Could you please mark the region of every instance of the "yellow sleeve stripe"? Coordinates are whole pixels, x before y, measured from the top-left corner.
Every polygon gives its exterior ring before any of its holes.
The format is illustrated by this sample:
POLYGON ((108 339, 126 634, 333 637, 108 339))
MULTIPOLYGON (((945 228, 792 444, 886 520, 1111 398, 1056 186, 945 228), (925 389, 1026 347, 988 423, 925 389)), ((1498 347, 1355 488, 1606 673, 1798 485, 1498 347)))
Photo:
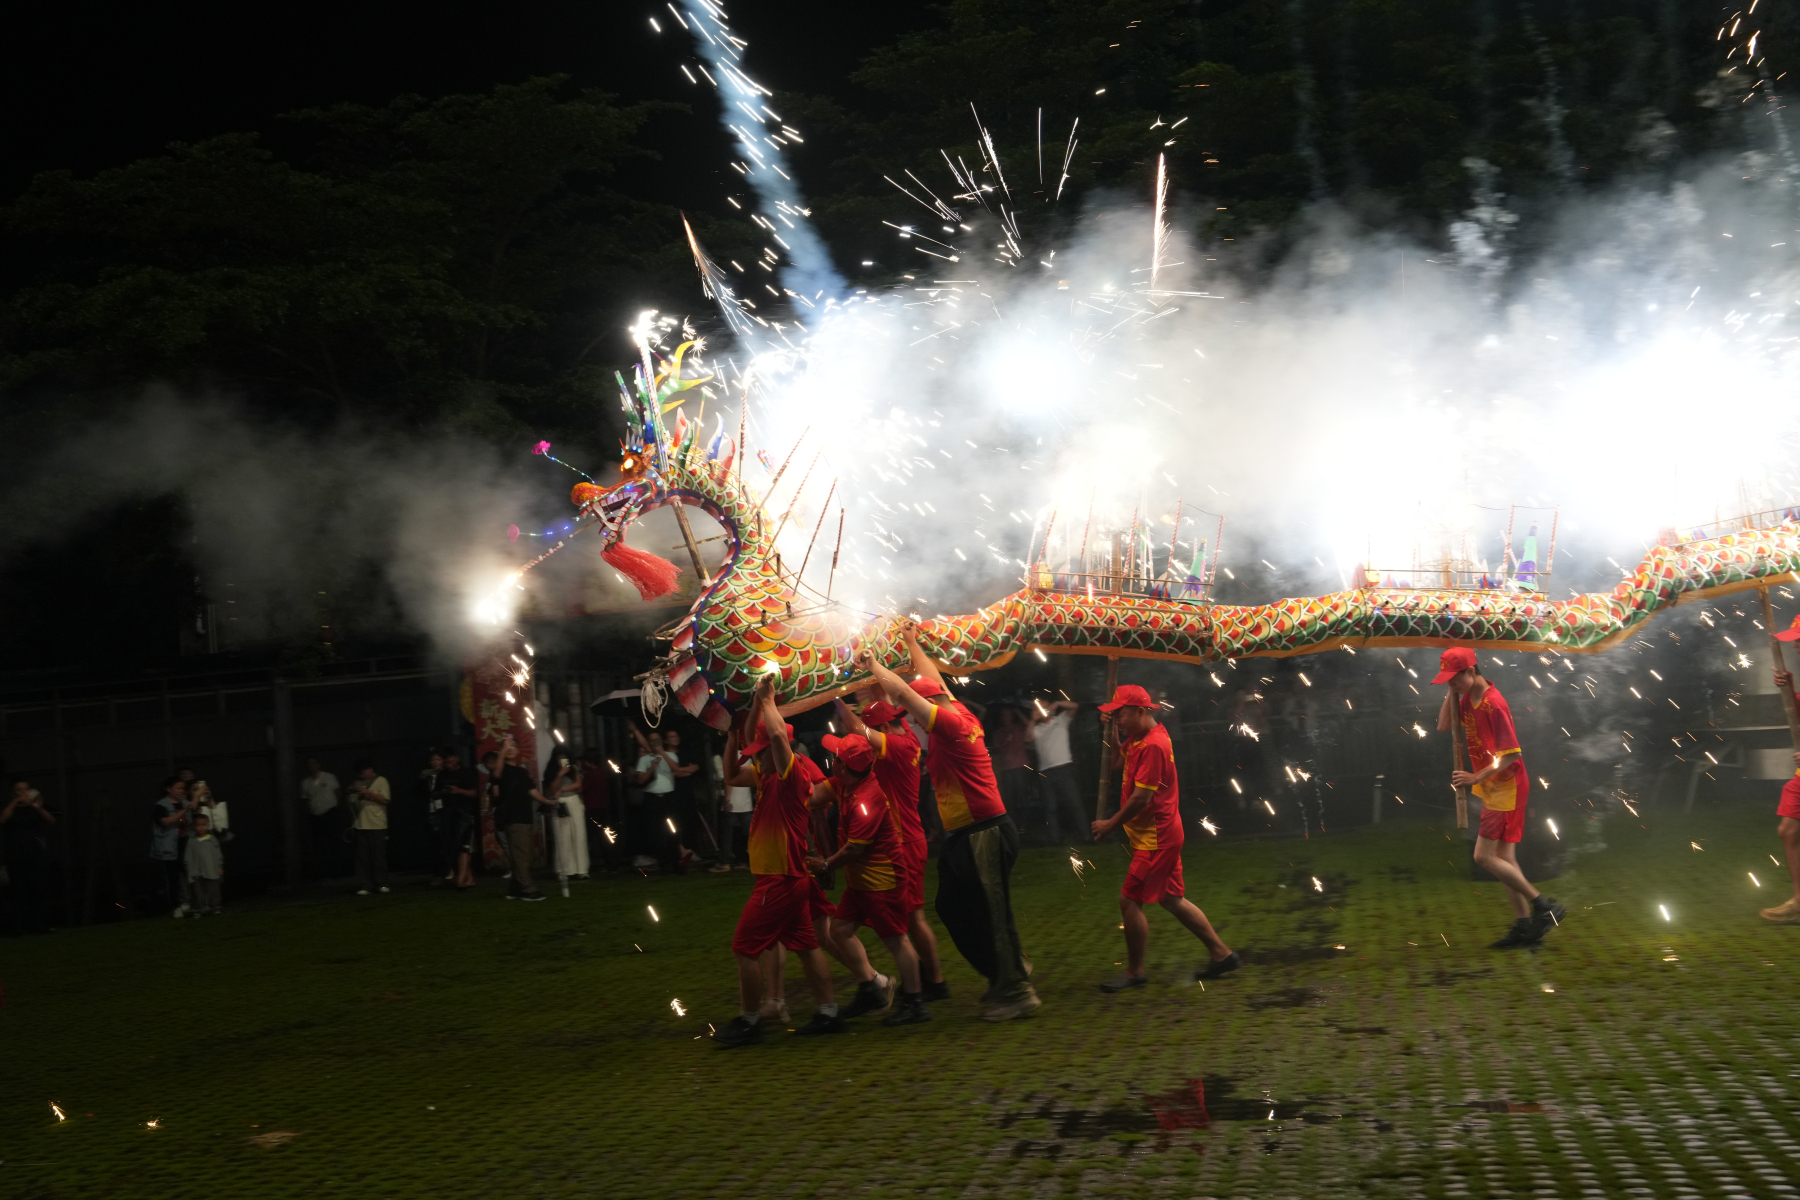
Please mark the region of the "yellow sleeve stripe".
POLYGON ((926 720, 925 724, 928 731, 934 727, 936 715, 938 709, 936 705, 931 705, 929 714, 926 720))
POLYGON ((1134 786, 1154 791, 1157 790, 1159 785, 1141 782, 1137 782, 1134 786))

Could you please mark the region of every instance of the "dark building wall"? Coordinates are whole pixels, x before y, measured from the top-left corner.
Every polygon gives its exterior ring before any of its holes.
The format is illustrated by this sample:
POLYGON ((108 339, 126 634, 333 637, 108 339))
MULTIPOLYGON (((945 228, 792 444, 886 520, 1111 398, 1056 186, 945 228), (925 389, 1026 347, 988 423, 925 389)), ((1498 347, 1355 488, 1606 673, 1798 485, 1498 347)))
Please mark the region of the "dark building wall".
POLYGON ((108 682, 0 697, 0 752, 10 773, 29 775, 61 819, 55 840, 67 921, 100 919, 145 906, 154 876, 148 865, 149 812, 167 775, 188 765, 228 804, 234 838, 228 847, 228 893, 247 894, 286 879, 289 849, 284 830, 305 828, 297 790, 298 764, 312 754, 342 780, 348 780, 355 760, 369 757, 390 780, 395 794, 393 849, 396 867, 422 869, 428 861, 423 809, 412 789, 426 749, 464 739, 455 677, 410 659, 334 664, 332 676, 286 681, 292 705, 292 736, 286 757, 296 778, 285 778, 276 711, 278 677, 270 671, 108 682), (291 806, 292 820, 284 823, 281 805, 291 806))

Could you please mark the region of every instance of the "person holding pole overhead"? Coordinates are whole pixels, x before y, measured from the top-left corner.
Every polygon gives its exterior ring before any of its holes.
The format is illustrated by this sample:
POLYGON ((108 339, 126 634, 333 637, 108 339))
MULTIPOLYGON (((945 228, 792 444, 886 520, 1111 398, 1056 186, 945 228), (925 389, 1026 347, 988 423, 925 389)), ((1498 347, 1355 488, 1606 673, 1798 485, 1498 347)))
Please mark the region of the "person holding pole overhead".
POLYGON ((1506 949, 1534 946, 1566 916, 1562 906, 1536 889, 1517 866, 1516 845, 1522 839, 1529 784, 1509 706, 1496 687, 1481 675, 1475 650, 1467 647, 1452 647, 1442 652, 1436 684, 1449 684, 1439 715, 1438 730, 1447 733, 1460 726, 1466 738, 1469 770, 1453 769, 1451 785, 1472 790, 1484 802, 1473 861, 1504 885, 1516 919, 1509 931, 1490 948, 1506 949))
POLYGON ((940 851, 936 911, 961 953, 989 982, 983 1018, 993 1023, 1031 1016, 1042 1004, 1031 984, 1013 917, 1010 899, 1010 875, 1019 850, 1019 836, 1002 802, 979 720, 949 693, 938 667, 919 646, 916 625, 908 620, 901 628, 910 656, 911 683, 881 665, 868 648, 857 653, 855 667, 871 674, 890 700, 915 718, 930 736, 924 764, 931 776, 945 835, 940 851))
POLYGON ((1785 783, 1779 798, 1777 835, 1781 840, 1793 890, 1791 896, 1780 905, 1760 910, 1760 916, 1766 921, 1783 924, 1800 924, 1800 730, 1793 676, 1786 668, 1780 644, 1800 639, 1800 616, 1796 617, 1786 632, 1774 633, 1773 615, 1765 589, 1760 589, 1765 618, 1764 626, 1772 632, 1771 646, 1775 662, 1774 681, 1784 701, 1794 745, 1795 776, 1785 783))

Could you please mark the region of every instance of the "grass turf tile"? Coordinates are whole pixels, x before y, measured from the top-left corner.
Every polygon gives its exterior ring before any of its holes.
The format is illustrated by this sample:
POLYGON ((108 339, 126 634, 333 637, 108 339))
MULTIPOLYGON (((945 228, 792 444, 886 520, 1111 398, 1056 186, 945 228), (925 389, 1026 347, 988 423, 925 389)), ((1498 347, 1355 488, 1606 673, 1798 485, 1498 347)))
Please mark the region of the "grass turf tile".
MULTIPOLYGON (((1015 872, 1015 911, 1046 1007, 1033 1020, 987 1026, 973 1001, 984 987, 939 933, 954 1000, 934 1005, 931 1024, 890 1031, 863 1017, 847 1036, 718 1051, 703 1035, 737 1007, 727 939, 749 883, 743 876, 598 880, 542 905, 501 904, 495 891, 306 896, 238 907, 218 921, 140 921, 7 944, 8 1085, 0 1096, 0 1197, 772 1195, 1227 1195, 1473 1196, 1770 1192, 1795 1167, 1794 1044, 1783 1014, 1793 986, 1791 931, 1755 921, 1770 896, 1766 813, 1608 821, 1605 847, 1580 854, 1551 888, 1571 912, 1538 953, 1486 951, 1507 920, 1497 885, 1468 883, 1465 843, 1423 825, 1395 824, 1312 842, 1189 843, 1188 886, 1247 963, 1233 978, 1192 985, 1199 944, 1153 910, 1149 989, 1108 997, 1095 988, 1121 957, 1116 893, 1126 857, 1098 846, 1083 877, 1060 851, 1027 851, 1015 872), (1489 1111, 1494 1100, 1542 1104, 1541 1113, 1489 1111)), ((787 989, 798 1022, 811 1002, 796 976, 787 989)))

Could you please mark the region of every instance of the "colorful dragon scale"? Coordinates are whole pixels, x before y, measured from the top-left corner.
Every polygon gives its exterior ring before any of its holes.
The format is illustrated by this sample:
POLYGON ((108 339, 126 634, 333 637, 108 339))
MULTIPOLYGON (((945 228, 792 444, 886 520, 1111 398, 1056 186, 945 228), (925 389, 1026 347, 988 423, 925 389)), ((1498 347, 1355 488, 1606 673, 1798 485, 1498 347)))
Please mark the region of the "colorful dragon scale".
MULTIPOLYGON (((1616 645, 1657 612, 1684 603, 1793 580, 1800 571, 1800 521, 1788 520, 1769 528, 1747 528, 1708 539, 1654 547, 1634 572, 1609 591, 1554 601, 1530 592, 1364 589, 1238 607, 1125 594, 1077 594, 1030 586, 972 614, 924 620, 919 625, 920 644, 944 668, 957 674, 998 667, 1023 650, 1206 662, 1229 658, 1301 655, 1344 647, 1408 647, 1476 644, 1501 649, 1594 653, 1616 645)), ((625 397, 628 427, 645 469, 583 507, 610 546, 641 513, 672 503, 699 506, 723 527, 729 551, 686 616, 675 626, 671 652, 659 667, 687 711, 723 729, 765 673, 777 674, 777 697, 785 713, 802 712, 862 686, 866 679, 849 664, 864 644, 894 668, 908 662, 896 617, 881 617, 853 627, 843 611, 819 598, 802 596, 782 567, 767 514, 732 469, 738 448, 720 435, 704 446, 700 427, 679 419, 671 434, 660 418, 669 396, 696 381, 679 382, 679 358, 671 369, 642 371, 625 397)))

